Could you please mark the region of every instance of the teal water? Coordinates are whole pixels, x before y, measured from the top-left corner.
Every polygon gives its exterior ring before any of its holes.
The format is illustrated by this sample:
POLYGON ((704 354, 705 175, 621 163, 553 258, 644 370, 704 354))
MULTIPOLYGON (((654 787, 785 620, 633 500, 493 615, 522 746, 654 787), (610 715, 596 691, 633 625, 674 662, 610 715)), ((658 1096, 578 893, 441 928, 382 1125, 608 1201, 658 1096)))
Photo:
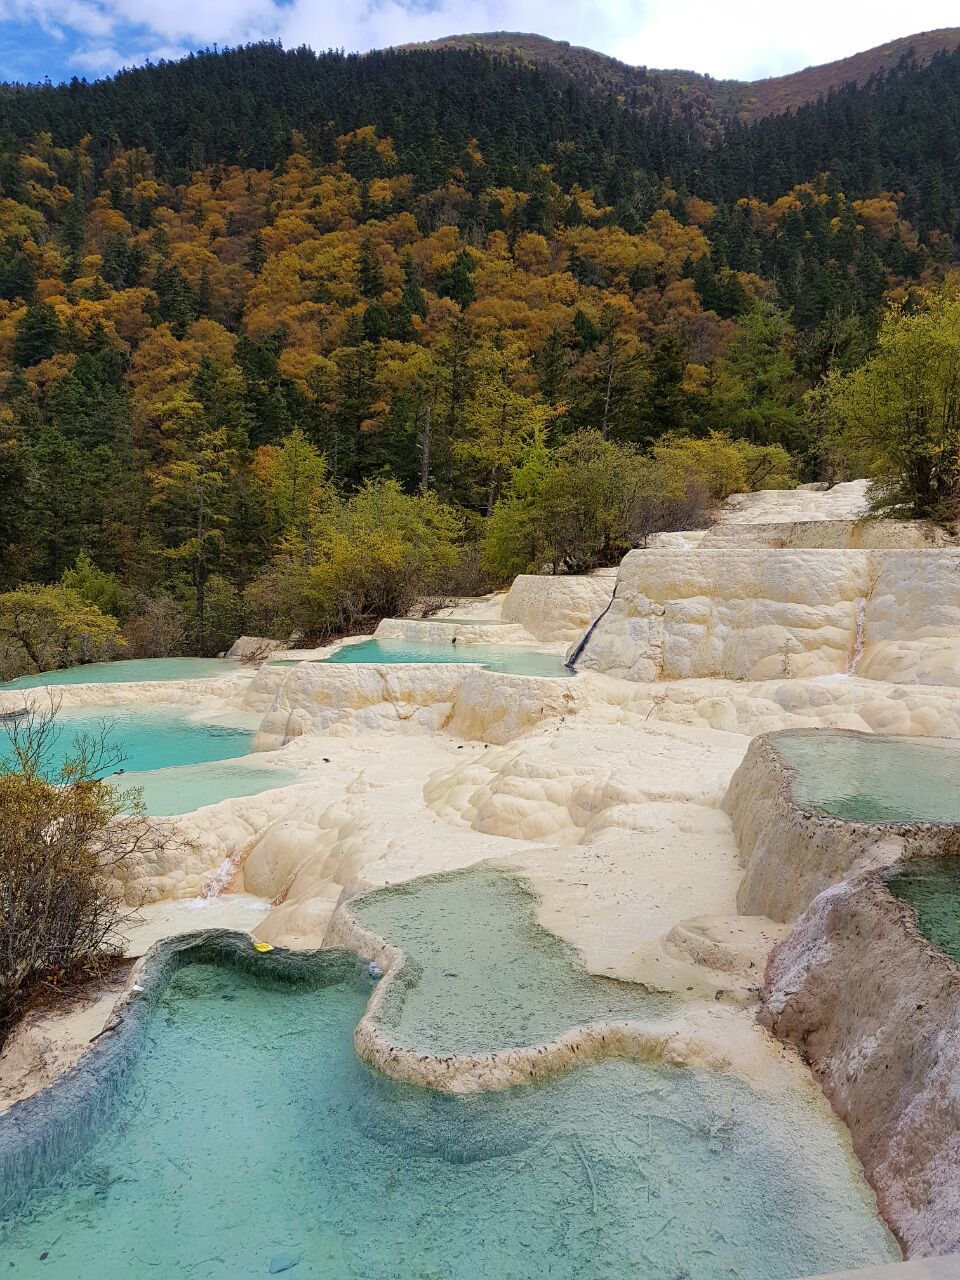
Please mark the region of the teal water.
POLYGON ((956 744, 935 745, 913 739, 830 730, 781 731, 773 737, 777 752, 796 769, 795 796, 801 805, 847 820, 869 822, 960 822, 960 750, 956 744))
POLYGON ((483 666, 488 669, 508 674, 533 676, 568 677, 576 674, 564 665, 563 655, 516 645, 431 643, 408 641, 370 639, 342 647, 323 662, 335 664, 377 663, 387 665, 418 663, 457 663, 483 666))
POLYGON ((876 1218, 872 1199, 824 1114, 763 1095, 721 1075, 607 1061, 539 1086, 457 1097, 398 1085, 368 1072, 353 1052, 352 1033, 370 991, 370 981, 351 972, 319 990, 246 978, 231 968, 202 962, 180 969, 150 1017, 146 1043, 95 1143, 69 1172, 52 1181, 0 1228, 0 1270, 14 1280, 244 1280, 288 1273, 292 1280, 703 1280, 779 1280, 894 1260, 896 1248, 876 1218))
POLYGON ((128 683, 142 681, 160 681, 211 678, 232 674, 241 669, 241 664, 223 659, 181 658, 126 660, 101 663, 94 663, 18 678, 0 685, 0 690, 97 683, 128 683))
POLYGON ((404 1047, 441 1055, 456 1052, 482 1052, 545 1042, 572 1026, 611 1018, 658 1019, 676 1009, 673 999, 638 986, 588 974, 573 949, 537 924, 534 899, 516 879, 483 866, 377 891, 354 901, 351 907, 361 923, 403 950, 409 964, 381 1016, 391 1040, 404 1047))
MULTIPOLYGON (((97 737, 105 726, 108 732, 108 744, 122 748, 124 759, 120 767, 127 773, 157 770, 172 766, 194 764, 228 759, 248 753, 253 737, 253 730, 228 725, 191 720, 171 710, 147 710, 124 707, 85 707, 81 709, 61 709, 56 716, 56 731, 47 763, 51 769, 56 769, 72 754, 74 741, 79 737, 97 737)), ((0 730, 0 759, 8 752, 9 732, 0 730)))
POLYGON ((920 932, 955 962, 960 964, 960 857, 912 859, 900 865, 887 879, 887 886, 894 896, 910 905, 914 910, 920 932))
MULTIPOLYGON (((113 778, 124 787, 141 788, 148 815, 161 816, 180 814, 229 798, 251 795, 297 781, 298 773, 246 762, 253 737, 252 729, 191 720, 172 711, 105 707, 61 710, 56 717, 56 735, 46 762, 48 770, 54 774, 72 753, 76 737, 99 735, 102 726, 108 726, 108 742, 122 749, 124 758, 113 778)), ((0 764, 9 754, 9 732, 0 728, 0 764)))
POLYGON ((251 796, 273 789, 291 785, 301 779, 301 775, 291 770, 250 765, 241 760, 228 760, 222 763, 207 763, 126 775, 122 781, 141 790, 147 813, 153 816, 170 816, 183 814, 226 799, 251 796))

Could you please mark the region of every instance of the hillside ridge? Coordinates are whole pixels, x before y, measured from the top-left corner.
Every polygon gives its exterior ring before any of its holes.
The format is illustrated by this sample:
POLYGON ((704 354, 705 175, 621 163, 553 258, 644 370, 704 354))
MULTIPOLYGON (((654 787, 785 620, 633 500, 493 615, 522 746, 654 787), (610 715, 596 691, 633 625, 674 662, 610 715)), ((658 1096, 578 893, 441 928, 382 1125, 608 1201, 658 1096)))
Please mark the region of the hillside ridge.
POLYGON ((706 99, 715 111, 738 114, 743 119, 750 120, 793 110, 847 84, 863 84, 874 75, 895 68, 903 58, 912 55, 921 66, 941 52, 951 52, 960 46, 960 26, 914 33, 828 63, 811 66, 785 75, 750 81, 720 79, 688 69, 651 67, 631 64, 592 49, 532 33, 511 32, 463 33, 403 48, 479 48, 541 62, 604 87, 621 91, 635 89, 652 81, 683 95, 697 94, 706 99))

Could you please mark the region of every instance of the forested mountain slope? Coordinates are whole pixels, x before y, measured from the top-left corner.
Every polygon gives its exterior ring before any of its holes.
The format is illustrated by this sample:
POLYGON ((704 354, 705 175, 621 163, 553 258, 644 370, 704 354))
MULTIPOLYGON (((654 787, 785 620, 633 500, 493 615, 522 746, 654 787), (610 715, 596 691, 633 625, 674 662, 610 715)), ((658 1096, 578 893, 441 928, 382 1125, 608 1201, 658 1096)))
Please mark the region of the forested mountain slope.
POLYGON ((735 115, 747 121, 796 109, 851 83, 862 85, 880 73, 896 70, 904 59, 923 66, 939 53, 955 51, 960 45, 960 26, 910 35, 836 61, 785 75, 751 82, 718 79, 693 72, 633 66, 589 49, 529 33, 497 32, 453 36, 411 47, 481 49, 519 57, 529 62, 551 66, 568 73, 582 83, 623 93, 642 88, 695 104, 711 119, 735 115))
POLYGON ((905 60, 918 66, 927 65, 939 52, 953 53, 960 45, 960 26, 914 34, 828 64, 806 68, 797 72, 741 85, 738 103, 739 110, 749 119, 795 109, 852 83, 863 85, 873 77, 896 69, 905 60))
POLYGON ((647 79, 616 95, 603 79, 474 49, 387 51, 361 57, 261 45, 123 73, 102 83, 3 88, 0 98, 0 585, 59 579, 82 552, 130 592, 192 599, 213 579, 230 629, 244 620, 244 590, 280 564, 321 554, 303 513, 304 493, 343 503, 365 483, 393 477, 401 495, 428 489, 475 538, 485 517, 583 430, 643 451, 667 432, 727 431, 732 437, 786 445, 806 479, 824 466, 817 418, 804 410, 804 393, 831 370, 853 367, 868 355, 883 304, 939 279, 953 265, 960 207, 960 52, 902 65, 785 116, 721 126, 714 108, 647 79))

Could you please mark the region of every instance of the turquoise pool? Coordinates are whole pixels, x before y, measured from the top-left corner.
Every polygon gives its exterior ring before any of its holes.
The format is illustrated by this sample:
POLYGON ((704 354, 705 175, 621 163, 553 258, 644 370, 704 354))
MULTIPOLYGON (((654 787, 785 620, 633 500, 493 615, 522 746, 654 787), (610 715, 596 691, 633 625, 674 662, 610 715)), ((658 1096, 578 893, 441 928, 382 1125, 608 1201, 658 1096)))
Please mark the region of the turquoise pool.
MULTIPOLYGON (((340 951, 300 961, 302 981, 244 974, 206 950, 176 972, 146 1019, 107 1112, 98 1114, 95 1139, 64 1170, 48 1147, 41 1186, 0 1228, 2 1271, 21 1280, 141 1280, 145 1277, 245 1280, 282 1274, 302 1280, 600 1280, 631 1276, 651 1280, 779 1280, 894 1260, 899 1254, 876 1217, 874 1200, 824 1112, 766 1096, 722 1075, 609 1060, 537 1086, 457 1097, 400 1085, 366 1070, 353 1051, 352 1034, 373 985, 365 971, 340 951)), ((0 1190, 0 1202, 19 1200, 17 1165, 0 1190)))
POLYGON ((938 745, 920 740, 833 730, 780 731, 772 738, 779 754, 796 769, 795 796, 806 807, 851 821, 874 822, 960 822, 960 749, 957 744, 938 745))
POLYGON ((960 857, 914 859, 902 864, 887 878, 887 886, 894 896, 910 905, 914 910, 920 932, 955 962, 960 964, 960 857))
POLYGON ((240 759, 221 762, 168 768, 125 775, 121 781, 141 791, 147 813, 153 816, 171 816, 183 814, 223 800, 250 796, 298 782, 302 777, 297 772, 280 768, 259 767, 240 759))
POLYGON ((644 987, 588 974, 571 947, 538 925, 533 897, 516 879, 482 866, 378 891, 352 903, 359 922, 404 950, 409 965, 381 1017, 392 1041, 403 1047, 439 1055, 455 1052, 483 1052, 546 1042, 574 1025, 613 1019, 657 1020, 676 1010, 676 1000, 644 987))
MULTIPOLYGON (((125 757, 120 767, 127 773, 159 770, 170 766, 191 765, 228 759, 245 754, 249 751, 254 735, 252 730, 223 724, 192 720, 171 710, 149 710, 107 706, 59 710, 56 719, 56 737, 47 763, 56 770, 70 753, 76 737, 97 736, 106 725, 110 744, 122 748, 125 757)), ((0 752, 4 751, 10 735, 0 733, 0 752)))
MULTIPOLYGON (((47 760, 47 768, 54 774, 71 753, 77 736, 97 736, 104 725, 109 727, 108 741, 123 749, 122 774, 113 775, 122 785, 141 789, 148 814, 158 816, 179 814, 229 798, 251 795, 296 781, 297 773, 246 760, 254 736, 251 729, 192 720, 169 710, 133 710, 120 706, 61 710, 56 717, 56 736, 47 760)), ((9 733, 0 728, 0 761, 9 753, 9 733)))
POLYGON ((506 674, 568 678, 576 673, 564 665, 564 655, 516 645, 432 643, 371 638, 354 644, 346 645, 322 661, 333 664, 381 664, 388 665, 418 663, 439 664, 455 663, 477 665, 506 674))
POLYGON ((143 681, 163 681, 193 679, 209 679, 231 674, 241 669, 241 664, 223 659, 181 658, 127 660, 88 664, 19 678, 0 685, 0 689, 20 689, 93 683, 127 683, 143 681))

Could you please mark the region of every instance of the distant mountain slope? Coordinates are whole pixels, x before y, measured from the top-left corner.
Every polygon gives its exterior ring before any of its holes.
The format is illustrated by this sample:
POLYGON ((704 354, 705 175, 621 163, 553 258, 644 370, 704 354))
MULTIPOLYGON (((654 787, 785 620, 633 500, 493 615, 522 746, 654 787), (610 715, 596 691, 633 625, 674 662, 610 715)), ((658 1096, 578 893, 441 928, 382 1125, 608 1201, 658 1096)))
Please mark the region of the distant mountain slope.
POLYGON ((675 106, 682 102, 691 104, 711 116, 727 112, 738 103, 745 86, 735 81, 718 81, 691 71, 665 71, 630 65, 603 53, 531 33, 493 32, 489 33, 456 35, 404 48, 481 50, 519 58, 531 64, 546 65, 573 78, 592 90, 606 90, 633 98, 637 91, 646 92, 652 98, 672 98, 675 106))
POLYGON ((903 58, 911 56, 917 64, 923 65, 940 52, 951 52, 960 47, 960 26, 907 36, 838 61, 805 69, 789 75, 763 80, 744 86, 743 108, 749 118, 755 118, 794 109, 848 83, 863 84, 875 74, 895 68, 903 58))
POLYGON ((406 49, 482 51, 520 60, 532 66, 546 67, 573 80, 587 91, 611 93, 621 98, 632 110, 669 112, 684 116, 698 133, 708 137, 716 134, 739 107, 743 86, 733 81, 717 81, 694 72, 657 70, 628 64, 603 53, 531 33, 495 32, 459 35, 402 47, 406 49))
POLYGON ((849 83, 865 84, 873 75, 894 69, 904 58, 910 57, 921 66, 938 53, 960 48, 960 26, 910 35, 831 63, 812 67, 788 75, 751 82, 720 80, 691 71, 658 69, 629 65, 607 55, 535 34, 504 32, 458 35, 431 42, 423 47, 480 48, 516 56, 566 72, 593 88, 601 87, 620 93, 647 87, 678 102, 682 99, 717 117, 735 113, 748 121, 795 109, 849 83))
POLYGON ((436 48, 481 49, 520 57, 531 62, 544 63, 585 81, 596 87, 600 86, 620 91, 646 85, 652 77, 662 74, 645 67, 634 66, 602 53, 532 33, 504 32, 455 35, 404 48, 436 48))

